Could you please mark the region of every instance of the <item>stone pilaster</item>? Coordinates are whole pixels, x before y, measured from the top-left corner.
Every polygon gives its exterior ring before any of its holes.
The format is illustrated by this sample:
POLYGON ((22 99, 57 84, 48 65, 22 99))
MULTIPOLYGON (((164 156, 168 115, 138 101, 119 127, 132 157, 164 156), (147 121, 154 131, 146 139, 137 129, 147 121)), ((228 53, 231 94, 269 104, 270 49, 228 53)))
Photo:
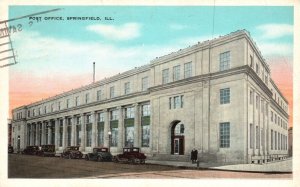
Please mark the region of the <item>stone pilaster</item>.
POLYGON ((109 111, 107 110, 102 111, 104 112, 104 146, 107 147, 109 146, 109 137, 108 132, 111 132, 110 124, 110 120, 109 111))
POLYGON ((124 146, 124 136, 125 138, 124 131, 124 115, 123 108, 121 107, 116 108, 118 109, 119 113, 118 128, 118 151, 121 151, 124 146))
POLYGON ((141 135, 140 137, 141 131, 141 117, 140 113, 141 115, 140 104, 139 106, 137 102, 134 106, 135 115, 134 116, 134 146, 136 147, 140 147, 141 143, 141 135))
POLYGON ((96 131, 97 133, 97 112, 93 112, 91 115, 93 116, 91 116, 92 124, 92 138, 91 147, 95 147, 97 144, 96 135, 97 135, 96 131))

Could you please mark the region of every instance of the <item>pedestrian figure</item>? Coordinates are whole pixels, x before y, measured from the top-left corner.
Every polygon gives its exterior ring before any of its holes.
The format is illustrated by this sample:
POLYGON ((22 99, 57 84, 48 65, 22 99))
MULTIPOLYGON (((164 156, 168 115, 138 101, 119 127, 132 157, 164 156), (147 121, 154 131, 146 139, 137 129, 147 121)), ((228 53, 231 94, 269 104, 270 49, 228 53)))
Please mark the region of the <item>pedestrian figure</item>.
POLYGON ((195 148, 194 155, 194 162, 197 163, 198 159, 197 160, 198 154, 198 152, 195 148))
POLYGON ((193 150, 191 152, 191 159, 192 163, 195 163, 197 159, 197 155, 198 153, 196 149, 194 147, 193 150))

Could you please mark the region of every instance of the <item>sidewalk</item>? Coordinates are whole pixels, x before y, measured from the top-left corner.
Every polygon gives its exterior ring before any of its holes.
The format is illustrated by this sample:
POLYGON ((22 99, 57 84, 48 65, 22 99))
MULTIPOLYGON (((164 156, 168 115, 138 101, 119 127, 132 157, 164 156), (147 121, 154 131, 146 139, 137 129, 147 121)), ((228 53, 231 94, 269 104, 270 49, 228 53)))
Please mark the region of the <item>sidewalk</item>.
POLYGON ((292 172, 292 158, 288 158, 287 160, 279 161, 263 164, 243 164, 231 165, 219 166, 218 164, 214 163, 201 163, 199 164, 199 168, 197 166, 197 164, 192 164, 191 162, 187 162, 167 161, 147 160, 146 162, 147 164, 164 165, 172 166, 182 168, 188 169, 188 168, 192 169, 205 169, 220 170, 235 171, 239 171, 260 172, 269 172, 274 173, 272 172, 279 173, 288 173, 292 172))

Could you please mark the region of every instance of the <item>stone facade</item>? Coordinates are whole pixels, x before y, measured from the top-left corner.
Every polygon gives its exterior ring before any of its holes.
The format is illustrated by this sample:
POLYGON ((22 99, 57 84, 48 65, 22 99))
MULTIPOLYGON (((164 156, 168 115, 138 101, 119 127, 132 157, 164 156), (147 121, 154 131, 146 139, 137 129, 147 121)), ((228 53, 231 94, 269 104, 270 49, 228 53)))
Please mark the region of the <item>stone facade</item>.
MULTIPOLYGON (((28 105, 13 109, 13 126, 19 130, 13 132, 14 137, 20 136, 20 150, 28 145, 55 144, 58 153, 68 145, 80 145, 83 152, 90 152, 93 146, 110 146, 112 154, 117 154, 126 146, 137 146, 152 159, 179 160, 188 160, 192 149, 196 148, 199 153, 199 159, 206 162, 210 161, 224 163, 243 163, 264 162, 284 158, 288 153, 287 147, 288 137, 288 103, 272 80, 270 74, 270 69, 247 31, 240 30, 210 41, 206 41, 164 56, 152 60, 149 64, 56 96, 28 105)), ((17 149, 15 141, 14 148, 17 149)))

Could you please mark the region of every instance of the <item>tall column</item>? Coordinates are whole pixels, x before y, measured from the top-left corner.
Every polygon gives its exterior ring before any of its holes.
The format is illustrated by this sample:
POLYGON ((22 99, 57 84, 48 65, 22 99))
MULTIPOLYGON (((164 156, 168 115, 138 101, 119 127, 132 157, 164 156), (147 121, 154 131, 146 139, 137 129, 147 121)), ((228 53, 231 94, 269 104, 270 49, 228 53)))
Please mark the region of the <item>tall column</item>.
POLYGON ((30 145, 34 145, 34 132, 35 134, 34 129, 34 125, 32 122, 31 127, 31 141, 30 145))
POLYGON ((63 117, 63 135, 62 144, 63 150, 66 146, 67 142, 66 137, 67 133, 66 130, 67 132, 66 125, 67 127, 66 122, 67 118, 65 117, 63 117))
POLYGON ((51 144, 52 135, 51 122, 50 120, 48 123, 48 128, 47 126, 48 130, 48 144, 51 144))
POLYGON ((59 147, 59 129, 60 125, 59 127, 60 123, 59 125, 59 119, 55 119, 55 138, 54 143, 55 141, 55 147, 57 151, 59 147))
POLYGON ((140 108, 140 104, 139 106, 137 102, 134 106, 135 113, 134 118, 134 146, 136 147, 140 147, 141 143, 140 132, 141 124, 140 120, 141 122, 140 108))
POLYGON ((97 125, 96 126, 97 122, 97 113, 96 111, 91 114, 92 116, 91 115, 92 125, 92 138, 91 147, 95 147, 96 145, 96 131, 97 127, 96 129, 97 125))
POLYGON ((75 137, 76 133, 75 135, 76 131, 76 127, 75 129, 76 125, 76 116, 72 116, 72 120, 71 135, 71 146, 75 146, 75 138, 76 136, 75 137))
POLYGON ((85 114, 81 114, 81 124, 82 122, 81 129, 81 147, 83 151, 85 151, 86 143, 85 134, 86 136, 86 116, 85 114))
POLYGON ((121 151, 124 145, 124 122, 123 109, 122 107, 118 107, 119 114, 118 129, 118 151, 121 151))
POLYGON ((107 147, 109 146, 109 137, 108 132, 111 132, 110 125, 110 121, 109 112, 107 109, 103 111, 104 113, 104 146, 107 147))
POLYGON ((40 146, 39 141, 39 124, 37 121, 36 126, 35 130, 36 128, 36 145, 40 146))

